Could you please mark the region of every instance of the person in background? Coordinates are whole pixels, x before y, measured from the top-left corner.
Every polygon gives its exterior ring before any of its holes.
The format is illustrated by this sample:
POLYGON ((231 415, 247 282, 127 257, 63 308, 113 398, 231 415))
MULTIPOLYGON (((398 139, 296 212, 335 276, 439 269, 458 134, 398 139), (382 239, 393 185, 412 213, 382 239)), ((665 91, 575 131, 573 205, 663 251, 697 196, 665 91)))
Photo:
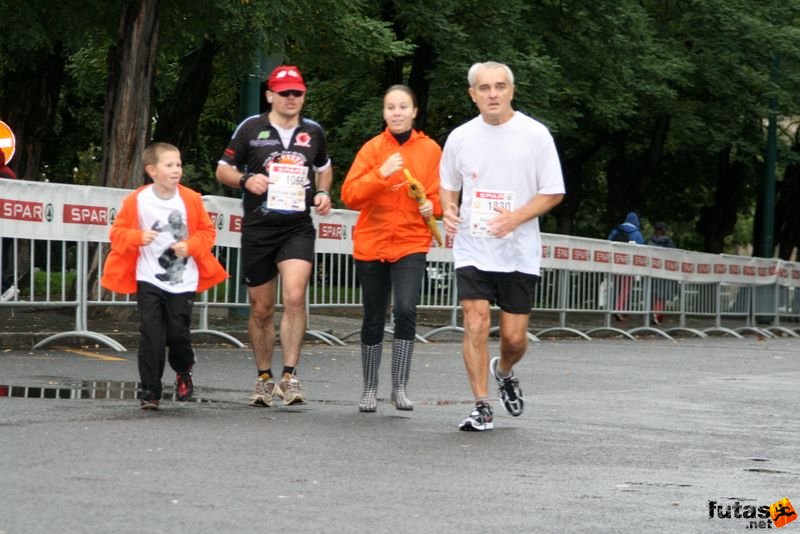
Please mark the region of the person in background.
POLYGON ((6 164, 6 157, 4 152, 0 149, 0 178, 17 179, 16 173, 6 164))
MULTIPOLYGON (((663 311, 665 308, 665 302, 673 298, 677 290, 677 282, 673 280, 660 279, 654 278, 651 281, 651 295, 653 315, 652 320, 657 326, 663 322, 663 311)), ((653 235, 646 241, 646 245, 668 248, 675 248, 675 243, 668 234, 668 228, 666 222, 656 222, 653 235)))
POLYGON ((522 415, 525 400, 513 368, 527 352, 527 329, 536 285, 539 281, 542 244, 538 219, 561 202, 566 191, 554 138, 543 124, 513 109, 514 77, 510 67, 501 63, 487 62, 473 64, 468 71, 469 94, 480 114, 454 130, 445 142, 440 169, 441 188, 440 195, 447 234, 454 235, 453 252, 459 300, 464 312, 464 361, 475 402, 474 408, 458 427, 464 431, 485 431, 493 428, 493 417, 488 394, 488 375, 492 373, 504 408, 512 416, 522 415), (490 307, 496 304, 499 308, 500 356, 489 360, 488 340, 491 323, 490 307))
POLYGON ((418 110, 414 91, 403 85, 393 85, 384 93, 383 114, 387 129, 371 139, 359 150, 342 187, 342 200, 347 207, 360 212, 353 235, 356 272, 362 288, 364 311, 361 332, 361 346, 363 385, 359 408, 363 412, 375 412, 387 306, 392 295, 394 322, 391 375, 392 379, 391 401, 398 410, 413 410, 413 403, 406 395, 416 332, 416 308, 426 264, 426 255, 431 246, 432 234, 425 221, 428 217, 442 215, 439 200, 439 168, 441 150, 435 141, 412 127, 418 110), (426 198, 420 205, 409 194, 409 185, 404 174, 405 169, 424 186, 426 198))
POLYGON ((283 400, 284 405, 304 404, 305 399, 297 373, 306 326, 305 298, 314 259, 315 231, 309 209, 313 207, 319 215, 327 215, 331 208, 330 196, 333 174, 324 131, 319 124, 301 115, 307 90, 303 77, 296 66, 282 65, 273 70, 268 79, 266 98, 272 109, 266 113, 249 117, 238 125, 218 164, 216 176, 220 183, 243 192, 243 212, 241 254, 244 280, 247 285, 250 304, 249 334, 257 370, 257 380, 248 404, 255 407, 272 407, 274 396, 283 400), (276 342, 275 319, 278 273, 281 279, 283 313, 280 325, 280 340, 283 351, 283 368, 277 384, 271 367, 276 342))
POLYGON ((197 294, 227 279, 229 275, 211 252, 216 236, 216 230, 205 208, 200 194, 179 184, 182 176, 182 164, 179 149, 167 143, 153 143, 145 149, 142 156, 145 170, 154 183, 140 187, 126 197, 110 231, 111 249, 105 262, 101 283, 104 288, 123 294, 136 293, 141 335, 138 350, 138 365, 141 383, 140 402, 141 409, 158 410, 162 394, 162 378, 167 358, 176 375, 176 397, 180 402, 189 399, 194 391, 192 373, 195 360, 190 331, 192 306, 197 294))
POLYGON ((673 240, 668 234, 668 225, 664 222, 655 222, 653 235, 644 243, 653 246, 658 246, 668 248, 675 248, 676 246, 673 240))
MULTIPOLYGON (((14 265, 13 266, 14 256, 12 253, 13 240, 9 238, 2 238, 2 245, 3 270, 2 277, 0 281, 0 302, 4 302, 16 299, 19 294, 19 291, 15 284, 13 273, 14 265)), ((17 177, 14 171, 6 165, 5 153, 0 149, 0 178, 16 179, 17 177)))
MULTIPOLYGON (((644 238, 640 230, 640 223, 638 215, 634 212, 629 212, 626 217, 624 222, 612 229, 608 237, 609 241, 628 243, 644 244, 644 238)), ((618 311, 626 310, 634 278, 629 275, 618 275, 615 277, 617 288, 614 309, 618 311)), ((624 321, 627 317, 621 313, 617 313, 613 316, 619 321, 624 321)))

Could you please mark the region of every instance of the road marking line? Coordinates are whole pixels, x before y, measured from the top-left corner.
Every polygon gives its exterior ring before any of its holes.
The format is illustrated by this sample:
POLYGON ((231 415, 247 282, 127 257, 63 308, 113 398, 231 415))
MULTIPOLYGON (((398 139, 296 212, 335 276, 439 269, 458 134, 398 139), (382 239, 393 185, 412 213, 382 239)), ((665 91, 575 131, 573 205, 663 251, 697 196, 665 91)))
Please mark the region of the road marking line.
POLYGON ((104 361, 128 361, 124 358, 116 357, 112 356, 108 356, 96 353, 63 347, 54 346, 54 348, 65 351, 65 352, 72 353, 96 359, 104 361))

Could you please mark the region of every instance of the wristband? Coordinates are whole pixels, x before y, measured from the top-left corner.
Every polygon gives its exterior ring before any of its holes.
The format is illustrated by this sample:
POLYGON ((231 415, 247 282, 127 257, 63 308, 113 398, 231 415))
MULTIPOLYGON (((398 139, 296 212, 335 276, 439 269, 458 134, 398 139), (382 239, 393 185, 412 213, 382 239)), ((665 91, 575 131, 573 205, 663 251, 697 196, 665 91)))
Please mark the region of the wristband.
POLYGON ((254 175, 251 173, 245 173, 240 177, 239 184, 240 188, 243 189, 245 188, 245 183, 254 175))
POLYGON ((319 190, 317 191, 316 191, 315 195, 323 194, 324 195, 330 197, 330 193, 324 190, 319 190))

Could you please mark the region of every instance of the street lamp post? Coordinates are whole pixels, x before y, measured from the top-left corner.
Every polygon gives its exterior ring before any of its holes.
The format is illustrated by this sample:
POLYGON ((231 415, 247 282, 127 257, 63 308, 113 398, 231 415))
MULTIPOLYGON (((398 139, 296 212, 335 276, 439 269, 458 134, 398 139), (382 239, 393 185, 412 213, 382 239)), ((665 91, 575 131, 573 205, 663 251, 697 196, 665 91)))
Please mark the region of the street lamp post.
MULTIPOLYGON (((775 202, 776 198, 776 163, 777 141, 777 123, 778 105, 777 96, 773 95, 769 99, 769 111, 767 131, 766 172, 762 206, 762 224, 760 256, 770 258, 774 255, 775 202)), ((770 80, 774 90, 777 83, 779 64, 779 56, 774 53, 771 70, 770 80)))

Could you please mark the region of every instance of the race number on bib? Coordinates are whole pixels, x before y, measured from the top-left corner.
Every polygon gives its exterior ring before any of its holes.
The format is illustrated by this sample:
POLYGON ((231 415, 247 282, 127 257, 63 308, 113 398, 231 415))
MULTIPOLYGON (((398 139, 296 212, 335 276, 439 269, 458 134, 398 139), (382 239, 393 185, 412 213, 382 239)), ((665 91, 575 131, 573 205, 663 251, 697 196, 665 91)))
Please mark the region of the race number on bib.
POLYGON ((267 207, 270 209, 286 211, 302 211, 306 209, 305 187, 307 180, 308 168, 301 165, 282 164, 274 163, 269 165, 269 175, 270 183, 267 196, 267 207))
MULTIPOLYGON (((509 210, 513 209, 513 191, 488 190, 475 190, 474 192, 471 210, 470 230, 471 236, 481 238, 496 238, 488 232, 488 223, 500 214, 494 209, 499 207, 509 210)), ((510 232, 501 239, 511 239, 514 232, 510 232)))

